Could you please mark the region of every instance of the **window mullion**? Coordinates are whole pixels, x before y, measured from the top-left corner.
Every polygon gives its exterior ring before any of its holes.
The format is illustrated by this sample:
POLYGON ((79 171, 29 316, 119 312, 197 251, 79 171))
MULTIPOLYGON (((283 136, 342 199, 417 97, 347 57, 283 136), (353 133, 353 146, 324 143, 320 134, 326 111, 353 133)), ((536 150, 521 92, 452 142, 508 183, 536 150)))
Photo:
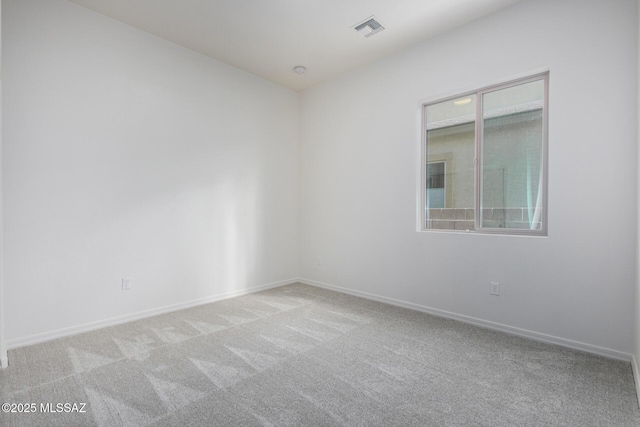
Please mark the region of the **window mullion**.
POLYGON ((481 209, 482 191, 482 137, 483 131, 482 108, 482 93, 476 93, 475 124, 475 148, 474 171, 474 176, 475 188, 474 193, 475 197, 474 204, 475 212, 474 217, 475 225, 474 230, 480 230, 482 223, 482 213, 481 209))

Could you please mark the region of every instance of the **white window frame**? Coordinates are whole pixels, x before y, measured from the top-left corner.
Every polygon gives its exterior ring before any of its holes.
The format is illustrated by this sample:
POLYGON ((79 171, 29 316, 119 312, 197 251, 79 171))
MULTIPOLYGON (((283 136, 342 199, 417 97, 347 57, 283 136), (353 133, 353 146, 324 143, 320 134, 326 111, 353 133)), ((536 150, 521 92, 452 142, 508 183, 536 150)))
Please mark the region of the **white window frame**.
POLYGON ((475 90, 461 92, 454 95, 439 98, 423 102, 421 106, 420 180, 419 211, 419 231, 442 233, 462 233, 537 236, 548 236, 548 160, 549 70, 531 75, 488 86, 475 90), (540 80, 544 81, 544 89, 542 113, 542 173, 541 198, 542 208, 540 213, 541 229, 519 229, 482 227, 482 161, 483 133, 482 102, 484 94, 540 80), (427 124, 426 111, 428 106, 474 95, 476 96, 475 130, 474 188, 475 230, 432 229, 427 227, 426 198, 426 166, 429 161, 427 154, 427 124))

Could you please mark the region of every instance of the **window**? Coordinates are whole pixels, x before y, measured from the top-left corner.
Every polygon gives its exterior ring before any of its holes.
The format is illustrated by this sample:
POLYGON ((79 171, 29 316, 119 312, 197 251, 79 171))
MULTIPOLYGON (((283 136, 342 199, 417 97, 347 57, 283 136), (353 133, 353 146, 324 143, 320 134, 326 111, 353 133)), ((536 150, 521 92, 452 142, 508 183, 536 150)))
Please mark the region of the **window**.
POLYGON ((452 230, 510 234, 547 235, 546 193, 547 181, 547 116, 548 72, 454 97, 423 104, 423 161, 422 182, 423 230, 452 230))

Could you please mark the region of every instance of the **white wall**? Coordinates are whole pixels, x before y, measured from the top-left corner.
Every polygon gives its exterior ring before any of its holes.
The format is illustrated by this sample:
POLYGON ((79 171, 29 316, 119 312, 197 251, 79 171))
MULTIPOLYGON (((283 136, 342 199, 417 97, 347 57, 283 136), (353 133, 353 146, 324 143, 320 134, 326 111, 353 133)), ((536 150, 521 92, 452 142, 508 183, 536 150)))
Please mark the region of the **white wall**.
MULTIPOLYGON (((0 367, 6 368, 8 365, 7 351, 4 338, 4 307, 3 284, 2 274, 3 270, 3 252, 2 243, 3 237, 2 204, 3 200, 2 189, 2 137, 2 103, 0 102, 0 367)), ((2 65, 1 44, 2 39, 1 22, 2 22, 1 15, 1 0, 0 2, 0 100, 2 99, 1 91, 2 89, 2 65)))
MULTIPOLYGON (((638 189, 637 200, 638 204, 637 208, 637 220, 638 228, 637 233, 636 252, 637 256, 636 263, 636 286, 635 309, 635 318, 633 330, 634 332, 634 345, 632 365, 634 374, 638 400, 640 405, 640 367, 638 363, 640 359, 640 150, 638 150, 637 181, 637 191, 638 189)), ((638 80, 640 83, 640 0, 638 0, 638 13, 637 17, 639 30, 637 34, 638 40, 638 62, 636 71, 638 80)), ((636 122, 638 133, 638 144, 640 147, 640 85, 639 83, 638 102, 638 121, 636 122)))
POLYGON ((11 347, 117 318, 290 280, 298 276, 297 244, 299 94, 117 22, 63 0, 3 0, 4 117, 4 276, 5 339, 11 347), (121 277, 132 277, 132 290, 120 291, 121 277))
POLYGON ((503 11, 305 91, 301 103, 301 275, 306 281, 344 288, 352 292, 393 299, 456 316, 629 360, 633 345, 636 249, 637 87, 637 5, 635 0, 595 0, 581 1, 533 0, 520 3, 503 11), (544 238, 417 232, 416 194, 419 171, 419 117, 421 100, 484 86, 546 68, 550 70, 549 236, 544 238), (501 282, 501 296, 489 295, 489 281, 501 282))

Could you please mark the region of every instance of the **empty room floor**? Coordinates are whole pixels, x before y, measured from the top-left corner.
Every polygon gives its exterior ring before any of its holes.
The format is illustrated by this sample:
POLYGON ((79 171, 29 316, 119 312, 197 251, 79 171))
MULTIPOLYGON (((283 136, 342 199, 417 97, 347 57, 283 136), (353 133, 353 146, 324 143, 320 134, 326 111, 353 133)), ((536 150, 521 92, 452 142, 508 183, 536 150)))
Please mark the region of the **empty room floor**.
POLYGON ((477 327, 298 283, 269 290, 9 351, 10 367, 0 372, 0 397, 17 412, 0 414, 0 426, 211 426, 546 426, 640 426, 640 416, 630 364, 477 327))

